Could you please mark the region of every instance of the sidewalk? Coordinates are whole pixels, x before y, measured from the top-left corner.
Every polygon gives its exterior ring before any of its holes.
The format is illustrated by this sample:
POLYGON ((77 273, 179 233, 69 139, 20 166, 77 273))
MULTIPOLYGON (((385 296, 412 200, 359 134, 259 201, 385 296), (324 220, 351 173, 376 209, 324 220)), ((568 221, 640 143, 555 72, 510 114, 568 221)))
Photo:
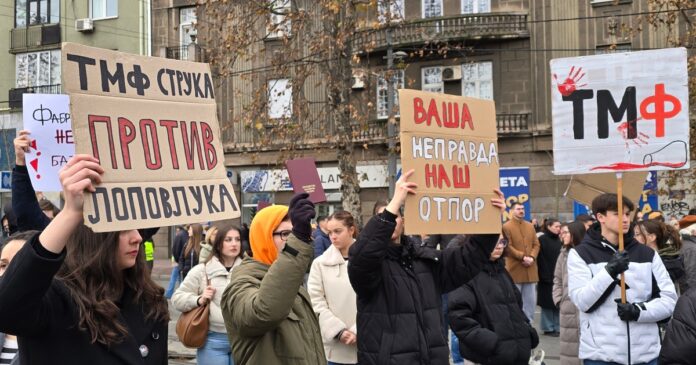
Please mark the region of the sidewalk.
MULTIPOLYGON (((184 347, 179 340, 176 334, 176 323, 180 314, 173 306, 169 300, 168 305, 170 313, 170 319, 168 331, 168 364, 178 365, 191 364, 196 364, 196 350, 184 347)), ((167 260, 155 260, 152 272, 152 277, 155 282, 166 289, 168 285, 170 277, 172 265, 171 261, 167 260)))

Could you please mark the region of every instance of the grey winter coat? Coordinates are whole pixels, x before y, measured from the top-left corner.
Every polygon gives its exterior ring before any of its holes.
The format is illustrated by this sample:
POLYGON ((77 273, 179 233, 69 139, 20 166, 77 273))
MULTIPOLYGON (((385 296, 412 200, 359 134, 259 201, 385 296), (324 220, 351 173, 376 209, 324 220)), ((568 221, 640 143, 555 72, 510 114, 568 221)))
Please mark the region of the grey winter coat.
POLYGON ((567 268, 568 248, 563 247, 560 252, 555 268, 552 294, 554 303, 560 310, 560 359, 562 365, 580 365, 581 361, 578 359, 579 345, 579 331, 578 310, 576 306, 572 303, 568 294, 568 281, 567 268))

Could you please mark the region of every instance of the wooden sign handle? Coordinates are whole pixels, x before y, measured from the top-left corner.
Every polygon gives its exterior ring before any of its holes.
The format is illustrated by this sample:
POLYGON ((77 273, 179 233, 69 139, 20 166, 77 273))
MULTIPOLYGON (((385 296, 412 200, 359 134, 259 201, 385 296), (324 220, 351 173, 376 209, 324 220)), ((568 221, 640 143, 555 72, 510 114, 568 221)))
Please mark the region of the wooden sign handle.
MULTIPOLYGON (((623 186, 622 173, 618 172, 616 176, 617 178, 617 190, 618 212, 619 217, 618 242, 618 246, 619 252, 623 252, 624 250, 623 220, 623 193, 622 195, 623 186)), ((621 296, 621 302, 626 304, 625 274, 621 272, 620 276, 621 296)))

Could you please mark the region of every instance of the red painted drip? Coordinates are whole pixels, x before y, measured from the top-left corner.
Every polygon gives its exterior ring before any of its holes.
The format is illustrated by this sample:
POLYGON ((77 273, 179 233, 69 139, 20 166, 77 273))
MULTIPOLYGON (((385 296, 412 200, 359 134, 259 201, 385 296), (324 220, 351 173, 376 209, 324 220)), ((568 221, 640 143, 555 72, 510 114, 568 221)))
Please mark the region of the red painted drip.
POLYGON ((679 163, 657 162, 653 162, 649 164, 620 163, 616 163, 609 165, 603 166, 599 166, 591 168, 592 171, 596 170, 605 169, 617 171, 624 170, 629 170, 647 168, 657 166, 675 168, 682 167, 685 163, 683 162, 679 163))

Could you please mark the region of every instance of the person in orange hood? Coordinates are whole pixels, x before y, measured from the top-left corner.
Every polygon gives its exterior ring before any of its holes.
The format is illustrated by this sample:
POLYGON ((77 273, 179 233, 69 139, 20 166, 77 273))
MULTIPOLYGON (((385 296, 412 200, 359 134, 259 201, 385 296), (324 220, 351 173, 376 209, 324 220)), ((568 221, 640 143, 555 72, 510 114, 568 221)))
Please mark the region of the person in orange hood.
POLYGON ((294 195, 289 207, 275 204, 258 211, 251 224, 249 236, 253 257, 246 257, 238 267, 230 273, 230 282, 222 296, 222 311, 234 358, 234 364, 325 365, 326 359, 318 322, 308 294, 302 285, 305 273, 314 256, 311 235, 311 220, 315 215, 314 204, 308 200, 308 193, 294 195))

